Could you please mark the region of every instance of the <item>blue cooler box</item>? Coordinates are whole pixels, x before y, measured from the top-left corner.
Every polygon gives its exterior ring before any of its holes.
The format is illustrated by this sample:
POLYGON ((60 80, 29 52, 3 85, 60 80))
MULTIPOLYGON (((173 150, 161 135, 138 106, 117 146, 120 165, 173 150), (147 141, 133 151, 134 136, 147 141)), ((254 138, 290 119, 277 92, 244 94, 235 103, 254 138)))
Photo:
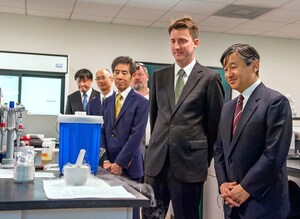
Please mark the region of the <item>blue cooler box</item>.
POLYGON ((75 164, 79 153, 81 149, 85 149, 86 153, 84 158, 84 162, 89 164, 91 168, 92 173, 96 173, 98 168, 100 156, 100 145, 101 129, 103 122, 102 116, 71 115, 61 115, 58 117, 59 127, 59 162, 60 172, 62 172, 63 166, 67 163, 75 164))

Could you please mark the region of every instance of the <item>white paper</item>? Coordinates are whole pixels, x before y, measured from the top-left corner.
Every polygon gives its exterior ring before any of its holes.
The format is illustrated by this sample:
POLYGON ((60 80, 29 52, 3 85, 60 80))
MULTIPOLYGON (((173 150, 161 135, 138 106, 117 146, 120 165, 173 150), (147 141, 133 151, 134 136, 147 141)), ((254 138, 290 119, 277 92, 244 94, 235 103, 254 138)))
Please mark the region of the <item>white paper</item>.
POLYGON ((0 168, 0 178, 13 178, 13 169, 4 169, 0 168))
MULTIPOLYGON (((6 169, 0 168, 0 178, 13 178, 13 169, 6 169)), ((37 171, 35 173, 35 178, 47 177, 51 177, 51 178, 55 177, 53 173, 49 172, 37 171)))
POLYGON ((103 180, 93 176, 89 176, 87 183, 83 186, 67 186, 63 178, 59 179, 51 180, 43 180, 43 185, 46 196, 50 199, 64 199, 85 198, 122 198, 126 199, 131 198, 135 198, 135 196, 128 192, 121 186, 110 186, 103 180))

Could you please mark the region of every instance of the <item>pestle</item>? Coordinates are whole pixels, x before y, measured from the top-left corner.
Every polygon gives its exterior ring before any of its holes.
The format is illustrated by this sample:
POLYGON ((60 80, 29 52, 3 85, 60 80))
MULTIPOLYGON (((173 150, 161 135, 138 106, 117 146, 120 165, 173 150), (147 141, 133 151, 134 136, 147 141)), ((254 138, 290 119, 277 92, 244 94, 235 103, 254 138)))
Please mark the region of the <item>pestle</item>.
POLYGON ((73 186, 83 186, 87 181, 90 174, 90 169, 89 165, 83 165, 83 161, 86 151, 87 150, 81 149, 77 158, 77 160, 75 164, 73 165, 65 165, 63 168, 64 180, 65 178, 66 185, 73 186))
POLYGON ((82 165, 83 161, 86 151, 85 149, 81 149, 77 158, 77 160, 75 166, 75 167, 80 168, 82 165))

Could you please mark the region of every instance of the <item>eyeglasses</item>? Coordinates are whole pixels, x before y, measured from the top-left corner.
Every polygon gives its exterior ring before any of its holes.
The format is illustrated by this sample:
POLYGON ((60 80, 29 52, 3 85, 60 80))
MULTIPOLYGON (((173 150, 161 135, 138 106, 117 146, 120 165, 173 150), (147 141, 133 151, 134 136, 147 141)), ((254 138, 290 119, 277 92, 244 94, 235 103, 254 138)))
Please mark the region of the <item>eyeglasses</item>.
POLYGON ((144 67, 146 67, 143 63, 137 62, 135 63, 137 67, 136 68, 138 71, 140 67, 146 68, 144 67))
POLYGON ((137 62, 135 63, 137 67, 136 66, 136 70, 139 70, 141 66, 146 72, 147 73, 148 73, 146 65, 140 62, 137 62))
POLYGON ((96 77, 95 80, 97 81, 101 80, 105 80, 107 78, 113 78, 111 77, 102 76, 100 77, 96 77))

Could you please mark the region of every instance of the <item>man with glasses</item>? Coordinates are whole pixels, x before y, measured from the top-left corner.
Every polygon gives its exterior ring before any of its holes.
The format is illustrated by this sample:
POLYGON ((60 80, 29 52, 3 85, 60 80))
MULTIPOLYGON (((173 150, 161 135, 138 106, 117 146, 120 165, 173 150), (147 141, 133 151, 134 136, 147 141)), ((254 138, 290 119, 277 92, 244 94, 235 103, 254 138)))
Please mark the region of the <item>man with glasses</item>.
POLYGON ((66 107, 65 114, 75 114, 76 111, 86 111, 86 108, 89 101, 100 94, 99 92, 95 90, 91 87, 93 80, 93 74, 87 69, 79 69, 81 70, 77 71, 74 77, 77 83, 78 88, 79 90, 69 95, 67 99, 67 103, 66 107))
POLYGON ((97 96, 91 100, 89 102, 87 106, 87 114, 90 115, 100 115, 102 103, 104 99, 105 99, 112 95, 114 92, 112 89, 113 76, 112 76, 111 72, 107 69, 100 69, 97 73, 95 78, 97 85, 100 90, 100 95, 97 96))

